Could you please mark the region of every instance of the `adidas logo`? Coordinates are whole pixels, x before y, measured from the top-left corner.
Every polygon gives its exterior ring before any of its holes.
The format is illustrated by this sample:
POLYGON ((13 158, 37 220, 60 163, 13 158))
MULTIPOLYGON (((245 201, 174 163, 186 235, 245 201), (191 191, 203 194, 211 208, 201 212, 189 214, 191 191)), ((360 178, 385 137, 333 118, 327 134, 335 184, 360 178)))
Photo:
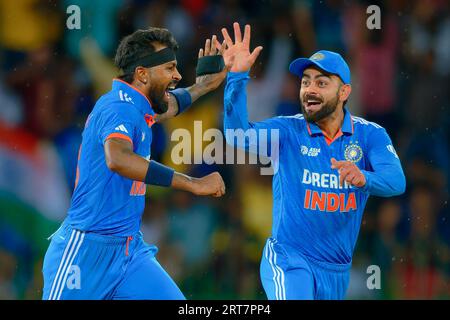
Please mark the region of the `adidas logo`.
POLYGON ((125 93, 121 90, 119 90, 119 96, 121 101, 125 101, 133 104, 135 103, 132 101, 131 97, 129 97, 127 93, 125 93))
POLYGON ((123 125, 119 125, 119 126, 115 128, 115 130, 120 131, 127 133, 128 133, 128 132, 125 126, 123 125))

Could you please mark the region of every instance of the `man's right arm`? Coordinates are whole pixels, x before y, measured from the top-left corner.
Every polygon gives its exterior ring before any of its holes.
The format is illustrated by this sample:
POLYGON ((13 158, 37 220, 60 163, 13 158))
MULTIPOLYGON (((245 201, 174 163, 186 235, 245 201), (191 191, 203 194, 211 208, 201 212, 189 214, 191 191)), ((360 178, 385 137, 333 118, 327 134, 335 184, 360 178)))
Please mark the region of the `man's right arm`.
POLYGON ((248 70, 247 72, 229 72, 227 76, 227 81, 224 93, 224 129, 240 129, 247 130, 253 126, 248 122, 247 103, 247 95, 246 90, 247 84, 250 78, 248 70))
POLYGON ((228 72, 227 81, 224 94, 224 123, 225 137, 228 144, 239 147, 251 152, 256 152, 261 155, 270 156, 275 147, 279 148, 282 138, 285 125, 285 121, 281 118, 273 118, 258 122, 251 122, 248 120, 246 87, 249 80, 248 72, 228 72))
POLYGON ((275 148, 280 148, 279 143, 282 139, 283 132, 282 128, 285 121, 275 118, 270 119, 260 122, 253 123, 248 121, 247 106, 247 96, 246 89, 247 83, 250 79, 248 75, 251 68, 262 49, 261 45, 257 47, 250 53, 250 37, 251 29, 249 25, 245 25, 244 35, 242 36, 240 27, 238 23, 234 23, 233 26, 235 38, 233 42, 226 28, 222 28, 222 34, 227 46, 223 54, 226 64, 231 63, 230 71, 227 76, 227 82, 224 95, 224 124, 225 136, 228 144, 239 147, 251 152, 266 156, 271 156, 271 151, 275 148))

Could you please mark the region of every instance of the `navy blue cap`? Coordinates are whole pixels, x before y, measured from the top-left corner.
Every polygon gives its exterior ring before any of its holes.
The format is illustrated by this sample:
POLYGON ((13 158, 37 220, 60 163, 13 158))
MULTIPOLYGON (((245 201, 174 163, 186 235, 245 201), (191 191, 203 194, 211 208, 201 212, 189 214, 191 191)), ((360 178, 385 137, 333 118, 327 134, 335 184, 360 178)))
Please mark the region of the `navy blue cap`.
POLYGON ((310 58, 299 58, 295 60, 290 64, 289 69, 290 72, 300 77, 302 77, 305 69, 310 66, 314 65, 328 73, 336 75, 340 77, 344 84, 350 84, 351 80, 350 71, 349 67, 340 54, 333 52, 325 50, 320 50, 312 55, 310 58))

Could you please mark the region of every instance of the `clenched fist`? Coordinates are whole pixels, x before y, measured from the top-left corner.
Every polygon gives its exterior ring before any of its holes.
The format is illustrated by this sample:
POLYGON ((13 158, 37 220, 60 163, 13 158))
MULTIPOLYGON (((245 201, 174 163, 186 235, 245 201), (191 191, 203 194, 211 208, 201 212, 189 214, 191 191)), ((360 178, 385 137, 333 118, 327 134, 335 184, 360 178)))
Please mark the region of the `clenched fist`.
POLYGON ((218 172, 214 172, 210 174, 201 178, 197 178, 193 180, 193 184, 192 193, 203 196, 211 195, 215 197, 222 197, 225 193, 225 185, 223 180, 221 176, 218 172))
POLYGON ((344 181, 351 185, 358 187, 364 187, 366 183, 366 180, 364 175, 357 166, 353 163, 349 161, 338 161, 334 158, 332 158, 331 161, 332 166, 330 167, 333 169, 337 169, 339 173, 340 185, 343 185, 344 181))

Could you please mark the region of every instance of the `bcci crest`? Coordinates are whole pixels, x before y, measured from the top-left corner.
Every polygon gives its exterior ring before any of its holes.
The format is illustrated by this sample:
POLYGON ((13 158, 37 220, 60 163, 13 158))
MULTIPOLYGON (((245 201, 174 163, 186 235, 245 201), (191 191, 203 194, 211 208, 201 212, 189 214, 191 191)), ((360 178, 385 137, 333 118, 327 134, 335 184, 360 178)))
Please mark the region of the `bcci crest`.
POLYGON ((363 155, 363 153, 361 148, 359 145, 355 144, 352 143, 346 147, 344 154, 345 159, 348 161, 355 163, 361 160, 363 155))
POLYGON ((309 58, 312 60, 320 60, 324 59, 325 55, 319 52, 317 53, 316 53, 309 58))

